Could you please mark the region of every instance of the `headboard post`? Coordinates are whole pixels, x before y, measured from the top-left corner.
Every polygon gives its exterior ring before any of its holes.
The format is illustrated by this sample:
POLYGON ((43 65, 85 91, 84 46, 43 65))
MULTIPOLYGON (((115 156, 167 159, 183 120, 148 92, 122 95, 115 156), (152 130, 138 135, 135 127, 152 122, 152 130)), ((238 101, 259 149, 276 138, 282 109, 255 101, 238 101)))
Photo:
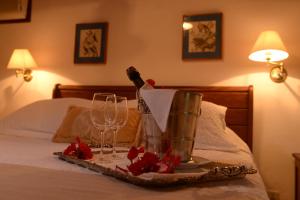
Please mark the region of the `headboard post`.
POLYGON ((248 125, 249 125, 248 129, 248 133, 247 137, 248 135, 247 141, 248 139, 248 145, 252 152, 253 144, 253 87, 251 84, 248 88, 248 106, 249 104, 248 109, 248 125))
POLYGON ((54 99, 55 98, 59 98, 61 96, 59 86, 60 88, 61 84, 55 84, 55 86, 52 93, 52 98, 54 99))

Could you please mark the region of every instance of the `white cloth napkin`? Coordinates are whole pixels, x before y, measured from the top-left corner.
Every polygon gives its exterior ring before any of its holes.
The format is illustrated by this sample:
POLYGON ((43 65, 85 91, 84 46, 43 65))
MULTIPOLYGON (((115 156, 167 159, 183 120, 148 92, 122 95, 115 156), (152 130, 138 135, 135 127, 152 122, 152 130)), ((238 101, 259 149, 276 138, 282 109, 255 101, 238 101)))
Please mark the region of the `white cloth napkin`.
POLYGON ((141 88, 140 90, 140 94, 149 108, 157 124, 162 132, 165 132, 167 127, 168 118, 173 99, 175 94, 177 90, 171 89, 153 89, 141 88))

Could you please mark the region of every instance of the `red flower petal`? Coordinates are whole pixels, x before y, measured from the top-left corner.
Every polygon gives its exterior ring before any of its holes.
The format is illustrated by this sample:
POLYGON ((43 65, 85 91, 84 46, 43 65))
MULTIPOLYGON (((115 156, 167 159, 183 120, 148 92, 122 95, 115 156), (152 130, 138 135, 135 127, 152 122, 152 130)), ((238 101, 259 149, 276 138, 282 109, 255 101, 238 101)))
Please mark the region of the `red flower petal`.
POLYGON ((166 155, 165 155, 161 161, 162 166, 163 165, 166 165, 167 167, 167 168, 163 170, 163 169, 159 172, 164 173, 173 173, 177 165, 178 166, 180 163, 180 156, 171 155, 171 153, 169 150, 166 155))
POLYGON ((129 151, 127 157, 127 158, 131 161, 136 158, 137 158, 139 153, 144 153, 144 147, 137 148, 133 146, 132 146, 129 151))
POLYGON ((91 159, 93 156, 92 152, 89 146, 83 142, 80 141, 80 138, 77 137, 76 139, 77 143, 71 143, 64 151, 64 155, 71 155, 75 156, 79 159, 91 159))
POLYGON ((82 157, 79 159, 91 159, 93 156, 92 152, 89 146, 84 143, 82 143, 82 142, 78 144, 78 150, 81 154, 82 152, 82 157))
POLYGON ((131 161, 137 157, 139 153, 137 148, 136 147, 132 146, 129 151, 127 157, 127 158, 131 161))
POLYGON ((71 143, 64 151, 63 154, 66 155, 72 155, 76 150, 76 144, 75 143, 71 143))
POLYGON ((141 159, 142 160, 146 162, 151 164, 155 164, 159 162, 159 157, 155 154, 150 152, 146 152, 141 159))
POLYGON ((146 152, 142 158, 141 157, 141 161, 144 163, 144 172, 157 172, 159 169, 159 157, 155 154, 150 152, 146 152))
MULTIPOLYGON (((131 162, 131 164, 127 166, 128 171, 132 173, 135 177, 143 173, 151 172, 166 173, 172 173, 174 172, 176 167, 180 164, 180 157, 178 156, 172 155, 172 148, 169 146, 170 147, 166 149, 166 152, 163 158, 161 159, 155 154, 151 152, 146 152, 142 155, 144 156, 139 157, 139 154, 144 152, 144 148, 142 147, 139 148, 133 147, 129 150, 127 157, 131 162)), ((117 166, 116 165, 116 169, 123 170, 125 169, 123 169, 117 166)))
POLYGON ((137 176, 143 173, 144 173, 144 163, 140 160, 139 160, 135 162, 130 164, 131 165, 127 166, 128 170, 135 176, 137 176))
POLYGON ((138 152, 140 153, 144 153, 144 147, 142 146, 138 148, 138 152))

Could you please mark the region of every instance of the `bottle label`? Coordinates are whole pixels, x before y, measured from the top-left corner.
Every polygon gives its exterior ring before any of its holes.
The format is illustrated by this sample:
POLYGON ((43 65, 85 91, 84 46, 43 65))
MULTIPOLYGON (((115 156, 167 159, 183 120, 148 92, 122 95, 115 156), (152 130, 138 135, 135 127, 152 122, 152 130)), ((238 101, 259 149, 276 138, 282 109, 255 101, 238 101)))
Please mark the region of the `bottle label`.
POLYGON ((142 97, 140 95, 138 90, 137 92, 138 105, 138 109, 141 113, 145 114, 149 114, 151 113, 149 108, 146 104, 142 97))

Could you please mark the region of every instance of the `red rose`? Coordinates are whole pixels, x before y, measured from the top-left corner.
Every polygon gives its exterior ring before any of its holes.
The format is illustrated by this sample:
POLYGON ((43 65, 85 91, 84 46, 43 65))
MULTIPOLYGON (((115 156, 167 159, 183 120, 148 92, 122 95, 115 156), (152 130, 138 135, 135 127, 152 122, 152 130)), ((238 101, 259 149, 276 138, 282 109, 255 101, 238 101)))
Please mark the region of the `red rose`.
POLYGON ((78 158, 81 159, 91 159, 93 156, 92 152, 88 145, 82 142, 79 142, 78 145, 78 158))
POLYGON ((155 86, 155 81, 152 79, 148 79, 145 81, 153 87, 155 86))
POLYGON ((170 147, 166 152, 166 153, 162 159, 158 159, 160 158, 155 154, 151 152, 146 152, 141 156, 139 156, 139 154, 144 152, 144 148, 142 146, 141 148, 131 147, 131 148, 128 153, 127 157, 131 162, 131 164, 127 166, 128 170, 121 168, 118 166, 116 166, 116 169, 123 172, 127 173, 128 171, 130 172, 135 176, 137 176, 143 173, 151 172, 168 173, 173 173, 176 167, 176 166, 180 164, 180 157, 178 156, 171 155, 172 150, 170 147))
POLYGON ((144 147, 137 148, 133 146, 134 147, 131 147, 128 153, 127 157, 132 163, 133 159, 135 159, 138 155, 140 153, 144 153, 144 147))
POLYGON ((75 143, 71 143, 64 151, 63 154, 66 155, 72 155, 76 150, 76 144, 75 143))
POLYGON ((77 137, 76 139, 76 143, 72 143, 65 149, 63 154, 66 155, 70 156, 74 156, 78 158, 79 159, 91 159, 93 156, 92 152, 89 146, 83 142, 80 141, 80 138, 77 137))

